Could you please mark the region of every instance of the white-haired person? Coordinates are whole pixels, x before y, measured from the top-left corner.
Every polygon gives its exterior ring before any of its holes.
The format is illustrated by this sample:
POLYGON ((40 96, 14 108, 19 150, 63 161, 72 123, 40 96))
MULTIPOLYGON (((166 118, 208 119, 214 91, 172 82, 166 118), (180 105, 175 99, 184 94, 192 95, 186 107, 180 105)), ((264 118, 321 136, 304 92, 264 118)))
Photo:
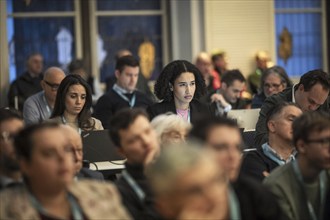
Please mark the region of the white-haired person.
POLYGON ((156 117, 151 121, 151 125, 154 129, 156 132, 159 142, 162 146, 173 143, 177 143, 184 142, 188 133, 192 127, 192 125, 174 113, 168 112, 169 113, 159 115, 156 117))

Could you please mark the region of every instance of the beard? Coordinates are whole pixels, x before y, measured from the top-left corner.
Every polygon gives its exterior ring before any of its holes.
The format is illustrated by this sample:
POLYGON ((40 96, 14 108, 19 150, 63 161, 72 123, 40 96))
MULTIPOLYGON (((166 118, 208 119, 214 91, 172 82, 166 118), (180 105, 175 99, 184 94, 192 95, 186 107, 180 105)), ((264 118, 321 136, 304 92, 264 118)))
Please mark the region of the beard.
POLYGON ((1 155, 3 156, 0 159, 0 168, 5 171, 12 172, 19 171, 20 169, 19 165, 17 160, 12 158, 5 155, 1 155))

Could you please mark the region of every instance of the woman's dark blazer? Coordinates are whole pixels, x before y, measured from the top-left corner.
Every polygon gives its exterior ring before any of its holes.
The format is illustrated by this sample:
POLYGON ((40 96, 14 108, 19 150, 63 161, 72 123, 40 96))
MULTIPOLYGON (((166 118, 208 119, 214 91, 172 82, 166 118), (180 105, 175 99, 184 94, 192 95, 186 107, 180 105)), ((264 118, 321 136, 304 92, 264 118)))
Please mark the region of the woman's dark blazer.
MULTIPOLYGON (((168 113, 166 112, 171 112, 175 114, 176 114, 176 110, 174 100, 168 102, 166 101, 165 101, 158 103, 152 105, 147 108, 147 113, 149 114, 150 120, 151 120, 158 115, 168 113)), ((211 107, 198 101, 194 99, 190 102, 189 107, 190 105, 190 111, 191 123, 194 124, 199 115, 203 115, 207 114, 214 115, 214 111, 212 111, 211 107)))

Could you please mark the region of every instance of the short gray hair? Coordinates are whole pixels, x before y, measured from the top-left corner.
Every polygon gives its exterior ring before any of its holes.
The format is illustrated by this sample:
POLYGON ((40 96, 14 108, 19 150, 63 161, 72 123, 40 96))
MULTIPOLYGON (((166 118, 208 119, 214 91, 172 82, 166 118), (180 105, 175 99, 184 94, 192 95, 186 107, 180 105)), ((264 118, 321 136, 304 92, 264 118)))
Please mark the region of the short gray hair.
POLYGON ((186 130, 187 132, 188 133, 192 127, 190 123, 186 121, 182 118, 175 114, 170 112, 167 113, 159 115, 156 117, 151 121, 151 125, 154 129, 156 132, 158 140, 161 141, 161 136, 165 133, 172 131, 177 131, 177 130, 182 128, 186 130))
POLYGON ((201 144, 194 142, 196 143, 185 143, 170 145, 165 148, 163 148, 161 153, 154 163, 150 164, 146 169, 146 175, 151 184, 153 189, 156 194, 164 194, 169 193, 175 184, 177 179, 182 173, 187 171, 193 168, 200 161, 205 160, 209 160, 212 155, 208 153, 208 149, 202 148, 201 144))

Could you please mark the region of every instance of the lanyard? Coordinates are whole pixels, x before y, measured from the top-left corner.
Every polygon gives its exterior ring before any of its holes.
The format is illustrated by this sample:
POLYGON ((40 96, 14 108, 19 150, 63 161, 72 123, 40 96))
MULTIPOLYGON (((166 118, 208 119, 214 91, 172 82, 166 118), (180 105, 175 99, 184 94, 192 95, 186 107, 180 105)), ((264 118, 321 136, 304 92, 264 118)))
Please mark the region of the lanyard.
POLYGON ((113 86, 113 90, 123 99, 128 102, 128 103, 131 109, 132 108, 133 108, 135 104, 136 100, 136 94, 134 93, 130 101, 129 99, 128 99, 116 84, 113 86))
POLYGON ((141 202, 143 202, 146 196, 145 195, 144 191, 140 188, 136 182, 127 171, 128 170, 124 170, 122 173, 123 178, 124 178, 133 190, 137 195, 141 202))
MULTIPOLYGON (((191 123, 189 122, 191 122, 190 115, 190 108, 188 108, 187 118, 187 122, 191 123)), ((177 115, 184 119, 185 121, 185 119, 182 115, 178 113, 178 110, 176 110, 177 115)))
MULTIPOLYGON (((68 194, 68 199, 70 206, 72 215, 74 220, 83 220, 83 216, 82 211, 79 206, 75 198, 70 194, 68 194)), ((47 211, 34 196, 30 193, 29 194, 29 198, 32 204, 36 209, 36 210, 44 215, 49 216, 51 216, 47 211)))
POLYGON ((229 186, 229 203, 230 219, 233 219, 237 220, 241 219, 240 211, 240 207, 238 199, 236 194, 232 188, 233 187, 229 186))
MULTIPOLYGON (((304 198, 307 203, 308 209, 311 219, 316 220, 318 219, 315 212, 313 207, 311 203, 307 197, 303 179, 300 169, 296 160, 292 162, 294 172, 296 176, 304 198)), ((323 208, 325 200, 325 171, 322 171, 319 175, 320 195, 320 208, 319 210, 320 212, 318 216, 321 218, 323 212, 323 208)))
POLYGON ((42 95, 42 96, 44 103, 45 101, 45 105, 48 115, 49 118, 51 115, 51 111, 47 101, 46 102, 45 94, 42 95))
MULTIPOLYGON (((63 124, 67 124, 67 122, 65 118, 64 117, 63 115, 62 118, 61 116, 62 122, 63 124)), ((79 126, 78 128, 78 133, 81 134, 82 132, 81 128, 79 126)))
POLYGON ((291 161, 295 160, 295 157, 292 153, 290 156, 288 160, 281 159, 275 152, 271 150, 271 148, 268 143, 264 143, 262 146, 263 153, 269 158, 275 162, 280 166, 285 164, 291 161))

